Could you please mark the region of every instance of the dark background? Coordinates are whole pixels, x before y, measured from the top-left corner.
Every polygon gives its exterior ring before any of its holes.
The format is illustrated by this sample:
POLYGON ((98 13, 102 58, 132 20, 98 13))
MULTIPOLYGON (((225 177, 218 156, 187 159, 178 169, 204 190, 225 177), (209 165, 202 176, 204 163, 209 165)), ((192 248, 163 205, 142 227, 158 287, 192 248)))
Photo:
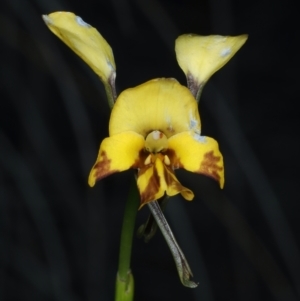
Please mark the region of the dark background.
MULTIPOLYGON (((298 79, 299 47, 296 43, 298 12, 292 0, 230 1, 207 0, 203 1, 114 0, 110 1, 76 0, 1 0, 0 5, 0 256, 0 300, 43 300, 48 301, 113 300, 115 278, 117 269, 120 233, 125 202, 133 171, 113 175, 101 181, 91 190, 87 184, 87 176, 97 154, 100 141, 108 134, 109 111, 102 84, 87 66, 47 29, 40 15, 60 10, 72 11, 99 30, 113 48, 117 67, 117 87, 119 91, 156 77, 175 77, 184 85, 185 78, 175 59, 174 41, 178 35, 185 33, 235 35, 248 33, 250 38, 232 60, 212 78, 205 88, 200 104, 203 134, 217 139, 225 160, 225 189, 221 191, 215 182, 205 177, 180 171, 178 176, 182 183, 193 190, 196 196, 191 204, 180 197, 172 198, 165 214, 194 272, 194 280, 199 283, 198 289, 188 289, 181 285, 170 253, 160 232, 147 244, 135 237, 133 245, 132 265, 136 286, 135 300, 199 300, 203 301, 240 300, 280 300, 289 301, 299 300, 300 293, 299 186, 299 155, 297 91, 298 79)), ((149 212, 147 206, 138 213, 137 226, 145 221, 149 212)))

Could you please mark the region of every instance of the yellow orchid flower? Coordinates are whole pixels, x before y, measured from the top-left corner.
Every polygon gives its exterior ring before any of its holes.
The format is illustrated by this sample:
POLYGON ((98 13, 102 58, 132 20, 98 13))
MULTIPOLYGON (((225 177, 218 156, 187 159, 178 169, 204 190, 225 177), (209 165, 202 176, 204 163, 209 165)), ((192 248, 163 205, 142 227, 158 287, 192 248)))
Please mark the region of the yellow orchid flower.
POLYGON ((99 154, 89 176, 89 185, 93 187, 96 181, 113 173, 133 168, 138 170, 137 184, 141 195, 141 206, 162 197, 165 193, 170 196, 180 193, 187 200, 192 200, 194 196, 193 192, 180 184, 174 173, 176 168, 183 168, 189 171, 209 176, 218 181, 223 188, 224 183, 224 172, 222 156, 214 139, 200 135, 200 120, 197 103, 195 99, 187 87, 181 85, 174 79, 159 78, 149 81, 136 87, 125 90, 119 96, 112 110, 109 125, 109 137, 103 140, 101 144, 99 154))
POLYGON ((138 170, 137 183, 141 198, 141 207, 145 204, 158 199, 165 195, 172 196, 180 193, 187 200, 192 200, 194 195, 191 190, 181 185, 175 175, 174 170, 182 168, 192 172, 206 175, 219 182, 221 189, 224 185, 224 172, 223 159, 216 141, 209 137, 201 136, 201 128, 197 102, 203 86, 212 75, 230 60, 230 59, 246 41, 247 35, 233 37, 184 35, 178 37, 175 44, 175 50, 178 63, 187 76, 188 88, 180 84, 174 79, 163 78, 151 80, 136 87, 125 90, 117 97, 115 91, 116 68, 112 51, 109 45, 99 32, 73 13, 65 12, 57 12, 42 16, 48 28, 65 43, 89 65, 100 78, 104 84, 112 109, 109 125, 109 137, 102 141, 97 159, 90 173, 88 181, 90 186, 94 186, 96 181, 116 172, 120 172, 132 168, 138 170))
MULTIPOLYGON (((197 283, 190 280, 193 275, 188 263, 162 213, 160 205, 156 201, 165 195, 172 196, 180 193, 185 199, 191 201, 194 197, 193 191, 181 185, 177 178, 174 171, 179 168, 183 168, 188 171, 208 176, 217 181, 222 189, 224 185, 224 174, 223 157, 219 150, 217 142, 212 138, 201 135, 201 126, 198 108, 198 102, 202 89, 209 78, 218 70, 227 63, 230 59, 246 41, 247 35, 234 37, 183 35, 178 37, 175 43, 175 50, 178 63, 186 75, 188 87, 182 86, 177 80, 170 78, 160 78, 151 80, 136 87, 124 90, 117 98, 115 86, 116 70, 112 49, 99 32, 73 13, 65 12, 56 12, 49 15, 44 15, 43 19, 51 31, 57 36, 90 66, 103 82, 112 111, 109 123, 109 136, 102 141, 97 159, 89 175, 88 182, 91 187, 95 186, 96 181, 117 172, 121 172, 132 168, 137 170, 137 183, 141 200, 140 208, 147 203, 153 217, 165 238, 174 259, 181 282, 186 286, 192 288, 197 287, 197 283)), ((120 259, 116 285, 116 300, 121 300, 125 296, 128 300, 133 298, 133 279, 130 269, 130 252, 127 245, 131 242, 134 223, 131 216, 132 203, 129 198, 125 212, 124 223, 121 238, 120 259)), ((145 234, 145 225, 142 226, 141 235, 145 235, 145 240, 150 239, 155 228, 150 227, 152 232, 145 234)))

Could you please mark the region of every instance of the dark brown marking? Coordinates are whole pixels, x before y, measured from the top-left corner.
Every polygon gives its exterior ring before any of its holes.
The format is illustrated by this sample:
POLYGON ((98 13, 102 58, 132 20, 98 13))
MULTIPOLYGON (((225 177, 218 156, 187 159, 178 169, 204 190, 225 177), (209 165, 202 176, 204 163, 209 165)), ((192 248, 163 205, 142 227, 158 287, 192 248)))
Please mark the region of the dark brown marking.
POLYGON ((172 178, 172 173, 174 173, 172 169, 166 166, 164 166, 164 175, 167 186, 172 187, 174 187, 177 191, 181 191, 182 189, 182 185, 178 182, 180 181, 175 181, 173 177, 172 178))
POLYGON ((171 149, 167 149, 163 154, 167 155, 169 157, 171 164, 171 166, 173 170, 176 169, 181 168, 183 167, 176 155, 175 151, 171 149))
POLYGON ((151 165, 152 167, 152 163, 148 164, 150 165, 145 165, 144 163, 146 159, 149 155, 150 153, 143 148, 143 149, 140 150, 138 158, 135 162, 131 167, 131 168, 135 169, 139 169, 139 175, 143 174, 151 165))
MULTIPOLYGON (((141 198, 141 203, 140 208, 147 203, 155 200, 154 195, 159 191, 160 185, 160 180, 159 176, 155 167, 153 167, 153 174, 150 178, 147 186, 144 191, 140 194, 141 198)), ((144 169, 140 169, 138 176, 142 175, 150 166, 146 166, 144 169)))
POLYGON ((167 132, 168 131, 172 133, 176 132, 175 131, 175 130, 170 124, 167 128, 167 132))
POLYGON ((100 161, 94 165, 93 170, 95 170, 95 172, 94 176, 96 181, 97 181, 112 174, 116 172, 118 172, 118 170, 111 170, 110 167, 111 161, 107 156, 106 152, 104 151, 103 150, 100 154, 100 161))
POLYGON ((214 156, 214 155, 213 151, 207 152, 209 153, 204 154, 204 159, 202 162, 198 171, 195 172, 202 174, 203 174, 214 179, 215 180, 219 182, 221 178, 218 172, 219 172, 223 171, 223 167, 218 166, 217 164, 221 159, 221 157, 219 156, 214 156))
POLYGON ((172 168, 168 166, 165 165, 164 171, 164 175, 167 186, 172 187, 180 193, 185 192, 190 194, 190 190, 182 185, 178 180, 172 168))
POLYGON ((187 84, 190 91, 196 100, 200 97, 199 93, 201 93, 202 88, 203 90, 204 83, 200 83, 194 78, 192 74, 188 72, 186 76, 187 80, 187 84))

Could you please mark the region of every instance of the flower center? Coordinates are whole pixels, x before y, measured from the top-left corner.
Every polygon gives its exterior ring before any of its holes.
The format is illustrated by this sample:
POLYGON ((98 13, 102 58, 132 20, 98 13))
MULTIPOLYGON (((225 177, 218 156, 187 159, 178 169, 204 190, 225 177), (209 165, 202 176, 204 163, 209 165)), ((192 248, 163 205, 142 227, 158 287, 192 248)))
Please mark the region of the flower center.
POLYGON ((158 153, 167 150, 168 146, 168 140, 165 134, 157 130, 150 132, 146 138, 145 144, 145 148, 148 152, 153 153, 158 153))

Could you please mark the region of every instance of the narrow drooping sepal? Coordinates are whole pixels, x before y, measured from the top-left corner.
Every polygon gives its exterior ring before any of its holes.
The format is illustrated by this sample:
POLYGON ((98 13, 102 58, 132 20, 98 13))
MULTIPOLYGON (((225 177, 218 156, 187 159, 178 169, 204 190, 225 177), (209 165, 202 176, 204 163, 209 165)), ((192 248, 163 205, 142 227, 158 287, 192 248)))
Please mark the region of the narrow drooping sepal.
POLYGON ((190 288, 197 288, 198 284, 189 279, 194 276, 184 254, 178 244, 162 212, 160 207, 156 201, 148 203, 148 206, 163 235, 168 245, 175 262, 179 277, 183 285, 190 288))
POLYGON ((92 188, 94 186, 96 181, 116 172, 124 171, 134 166, 139 160, 139 152, 143 149, 144 145, 144 138, 140 135, 134 132, 124 132, 107 138, 102 141, 97 159, 90 173, 88 181, 89 184, 92 188))
POLYGON ((242 46, 246 41, 248 37, 247 35, 233 36, 223 36, 217 35, 203 36, 191 34, 185 34, 178 37, 175 42, 175 47, 176 57, 179 65, 187 77, 188 86, 195 97, 198 100, 201 91, 204 85, 214 73, 224 66, 235 54, 242 46))
POLYGON ((219 150, 218 143, 212 138, 199 135, 190 131, 180 133, 172 137, 168 140, 169 148, 169 156, 174 168, 183 168, 189 171, 205 175, 210 177, 219 182, 221 189, 224 185, 224 171, 223 156, 219 150))
MULTIPOLYGON (((152 214, 151 213, 145 223, 140 226, 137 231, 137 234, 138 238, 143 238, 144 240, 144 242, 148 243, 150 240, 155 234, 157 230, 157 226, 158 226, 152 214)), ((169 196, 165 195, 164 196, 164 197, 157 201, 163 213, 170 199, 169 196)))

